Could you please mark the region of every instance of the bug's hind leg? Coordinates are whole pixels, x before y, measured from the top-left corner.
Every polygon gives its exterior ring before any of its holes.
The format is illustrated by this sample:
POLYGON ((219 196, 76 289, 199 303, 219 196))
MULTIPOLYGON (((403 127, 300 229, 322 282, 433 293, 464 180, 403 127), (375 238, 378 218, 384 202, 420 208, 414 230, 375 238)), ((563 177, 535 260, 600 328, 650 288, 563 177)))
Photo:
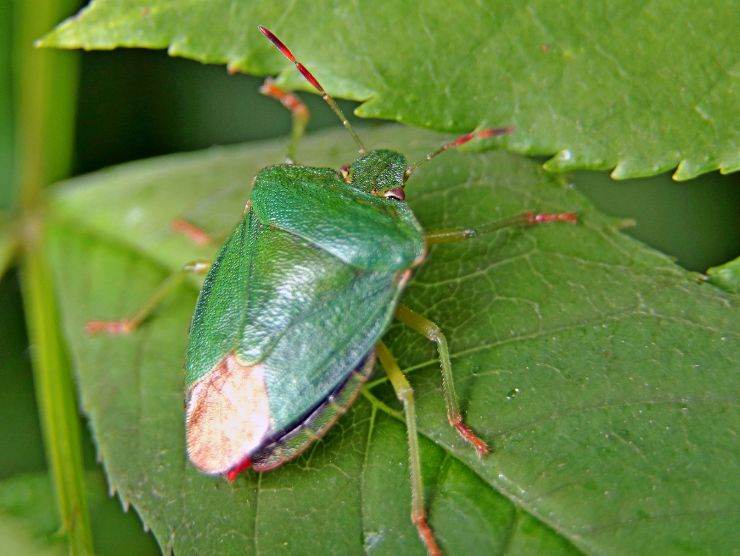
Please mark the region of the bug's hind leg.
POLYGON ((463 439, 472 445, 480 457, 487 454, 490 450, 486 442, 479 438, 464 422, 460 411, 454 384, 448 345, 445 336, 438 325, 403 305, 399 305, 394 316, 413 330, 421 334, 431 341, 436 342, 441 368, 443 393, 449 422, 458 432, 463 439))
POLYGON ((136 330, 140 325, 157 307, 166 297, 182 283, 188 274, 204 274, 210 269, 210 262, 203 260, 195 260, 185 265, 181 269, 169 276, 140 308, 140 309, 129 317, 118 320, 108 321, 95 320, 87 322, 85 329, 88 334, 127 334, 136 330))
POLYGON ((268 77, 260 88, 260 93, 278 100, 284 107, 290 111, 292 118, 292 125, 291 136, 288 148, 287 157, 289 163, 295 163, 297 146, 305 131, 308 122, 310 118, 310 112, 304 103, 294 94, 284 90, 277 86, 272 78, 268 77))
POLYGON ((433 533, 428 523, 424 504, 419 445, 416 424, 415 407, 413 390, 392 354, 383 342, 379 342, 376 347, 377 356, 386 372, 398 398, 403 403, 408 438, 412 499, 411 519, 418 531, 420 538, 425 545, 430 556, 440 556, 441 552, 433 533))
POLYGON ((529 211, 515 216, 500 220, 474 228, 441 230, 432 231, 427 233, 425 237, 427 244, 450 243, 463 241, 507 227, 524 226, 531 226, 544 223, 563 222, 575 224, 578 220, 577 216, 574 212, 551 213, 537 213, 529 211))

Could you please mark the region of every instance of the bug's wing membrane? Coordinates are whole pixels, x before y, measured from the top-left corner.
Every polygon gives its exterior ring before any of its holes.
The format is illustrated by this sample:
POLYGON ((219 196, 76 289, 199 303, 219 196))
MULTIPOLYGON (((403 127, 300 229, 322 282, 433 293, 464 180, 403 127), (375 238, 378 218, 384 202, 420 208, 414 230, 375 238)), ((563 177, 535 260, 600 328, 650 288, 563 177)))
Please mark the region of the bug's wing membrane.
POLYGON ((271 418, 263 366, 258 365, 250 366, 243 365, 232 351, 224 357, 214 371, 195 383, 189 392, 186 413, 186 428, 187 450, 191 461, 203 472, 210 474, 222 474, 239 465, 245 456, 260 448, 271 431, 271 418))
POLYGON ((260 472, 268 471, 301 455, 313 442, 322 437, 347 410, 355 400, 364 384, 371 374, 375 364, 375 353, 370 353, 359 367, 355 369, 345 381, 336 389, 318 406, 292 428, 284 431, 250 457, 253 470, 260 472))

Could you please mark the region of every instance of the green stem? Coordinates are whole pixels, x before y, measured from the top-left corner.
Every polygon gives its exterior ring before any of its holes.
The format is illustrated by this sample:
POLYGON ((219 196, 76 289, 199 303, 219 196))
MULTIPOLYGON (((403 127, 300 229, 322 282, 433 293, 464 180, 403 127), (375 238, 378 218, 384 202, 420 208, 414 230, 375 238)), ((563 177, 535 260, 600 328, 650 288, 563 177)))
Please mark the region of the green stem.
POLYGON ((14 88, 15 178, 19 193, 16 204, 21 208, 20 228, 22 237, 21 280, 33 366, 34 380, 48 463, 54 486, 62 529, 68 539, 69 554, 82 555, 93 554, 92 536, 84 484, 84 472, 75 391, 62 340, 51 271, 47 258, 45 224, 43 218, 45 186, 67 175, 71 164, 76 82, 76 57, 72 54, 34 49, 33 42, 77 7, 76 0, 25 0, 13 3, 14 88))
POLYGON ((70 554, 93 554, 91 528, 84 486, 84 468, 82 459, 79 426, 73 383, 59 330, 59 323, 51 277, 41 242, 35 242, 35 249, 27 249, 21 269, 21 278, 29 337, 31 342, 36 393, 46 446, 47 458, 56 492, 58 509, 61 517, 63 531, 67 534, 70 554))

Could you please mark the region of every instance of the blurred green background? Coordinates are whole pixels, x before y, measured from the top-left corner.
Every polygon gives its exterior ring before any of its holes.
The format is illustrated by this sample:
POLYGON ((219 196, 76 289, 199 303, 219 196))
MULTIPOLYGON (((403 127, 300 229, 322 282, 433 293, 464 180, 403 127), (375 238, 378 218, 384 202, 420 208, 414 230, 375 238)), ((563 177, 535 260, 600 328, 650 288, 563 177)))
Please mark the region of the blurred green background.
MULTIPOLYGON (((169 58, 162 52, 131 50, 62 55, 80 58, 73 174, 85 173, 114 164, 162 154, 285 135, 291 126, 288 114, 276 101, 258 95, 259 79, 241 75, 229 76, 223 67, 205 66, 191 61, 169 58)), ((687 183, 674 183, 668 175, 616 183, 604 173, 582 172, 572 176, 573 183, 607 214, 635 219, 637 225, 625 232, 672 256, 684 267, 698 272, 736 257, 740 250, 740 191, 737 176, 720 176, 717 172, 687 183)), ((44 454, 36 410, 26 334, 17 275, 11 271, 0 283, 0 375, 4 380, 4 388, 0 389, 0 479, 45 469, 44 454)), ((122 514, 118 500, 110 499, 92 513, 96 547, 100 553, 139 554, 158 553, 155 541, 143 531, 133 513, 122 514)), ((308 131, 336 125, 335 117, 316 95, 303 95, 313 115, 308 131)), ((14 196, 9 179, 0 183, 0 208, 8 208, 14 196)), ((85 435, 86 467, 95 468, 95 453, 89 435, 85 435)), ((9 53, 8 28, 0 29, 0 57, 9 53)), ((10 163, 0 159, 0 169, 7 177, 10 163)), ((93 485, 104 492, 99 481, 93 485)), ((350 111, 353 103, 343 103, 350 111)), ((359 125, 377 125, 369 121, 359 125)))

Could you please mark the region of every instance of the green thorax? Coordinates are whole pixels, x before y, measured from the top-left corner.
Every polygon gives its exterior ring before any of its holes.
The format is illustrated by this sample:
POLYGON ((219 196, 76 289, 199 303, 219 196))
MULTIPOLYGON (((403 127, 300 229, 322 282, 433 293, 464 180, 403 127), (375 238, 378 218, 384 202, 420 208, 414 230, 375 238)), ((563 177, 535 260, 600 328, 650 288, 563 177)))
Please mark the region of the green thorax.
POLYGON ((310 242, 345 263, 363 270, 390 271, 409 268, 419 263, 425 254, 423 231, 407 203, 384 195, 388 189, 402 189, 406 163, 405 156, 390 151, 379 150, 371 152, 356 160, 350 168, 349 182, 345 182, 337 171, 329 168, 306 167, 291 165, 278 165, 262 169, 256 177, 251 199, 254 212, 263 224, 285 231, 310 242))

